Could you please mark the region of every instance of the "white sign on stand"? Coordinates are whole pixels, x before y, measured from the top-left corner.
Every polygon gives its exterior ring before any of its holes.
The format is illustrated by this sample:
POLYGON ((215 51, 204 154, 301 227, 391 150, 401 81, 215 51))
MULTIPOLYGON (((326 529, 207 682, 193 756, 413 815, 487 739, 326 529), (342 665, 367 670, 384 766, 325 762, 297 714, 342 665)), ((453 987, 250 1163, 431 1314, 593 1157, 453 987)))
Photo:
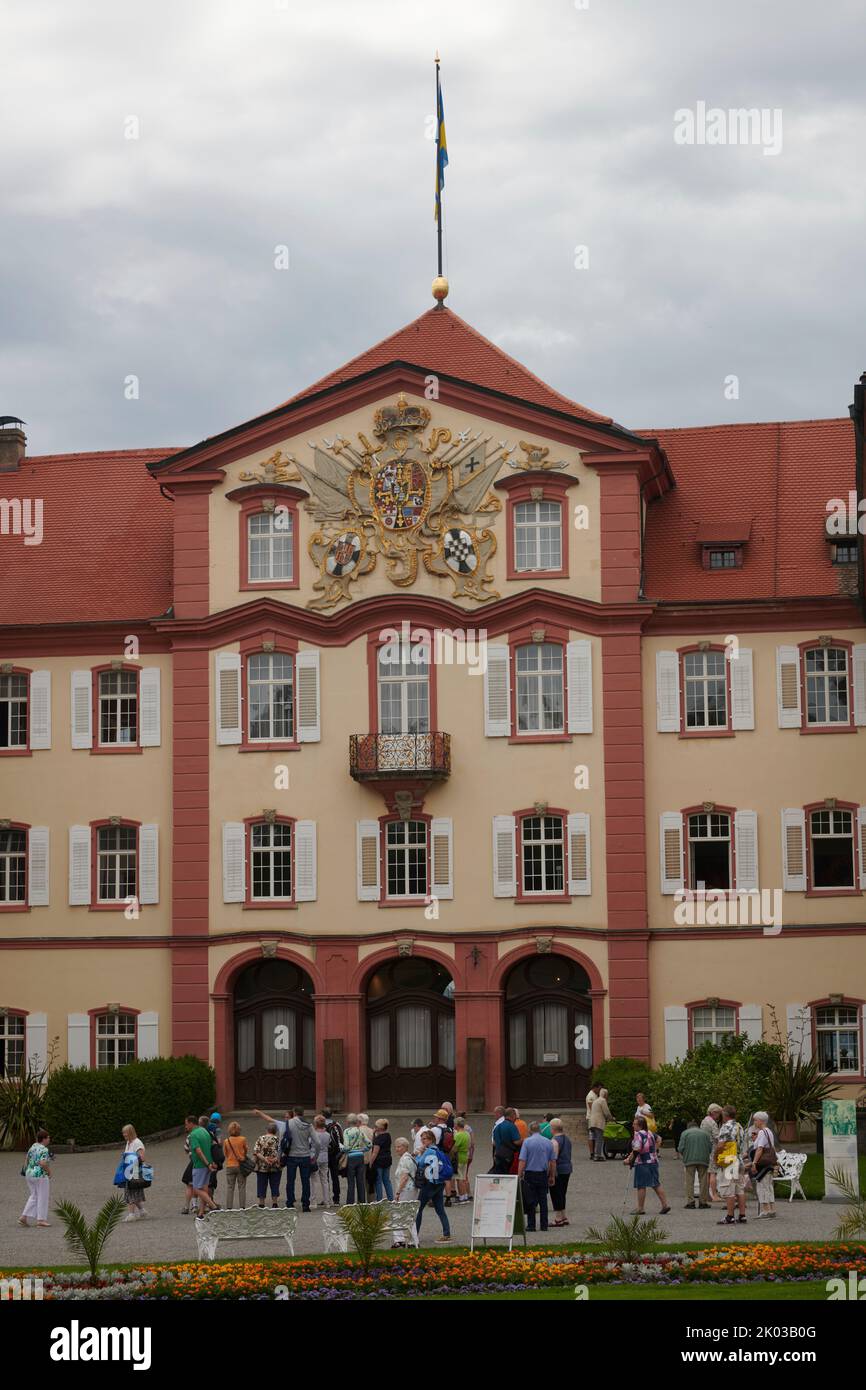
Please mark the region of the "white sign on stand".
POLYGON ((850 1199, 832 1178, 831 1173, 843 1174, 853 1191, 859 1195, 859 1182, 857 1140, 857 1111, 855 1100, 824 1100, 823 1105, 823 1143, 825 1194, 823 1200, 827 1202, 842 1202, 850 1199))
POLYGON ((515 1234, 523 1234, 524 1246, 526 1242, 522 1204, 518 1203, 519 1191, 519 1180, 516 1175, 485 1174, 476 1176, 475 1180, 470 1247, 472 1252, 476 1240, 483 1240, 485 1246, 490 1239, 506 1239, 511 1251, 515 1234))

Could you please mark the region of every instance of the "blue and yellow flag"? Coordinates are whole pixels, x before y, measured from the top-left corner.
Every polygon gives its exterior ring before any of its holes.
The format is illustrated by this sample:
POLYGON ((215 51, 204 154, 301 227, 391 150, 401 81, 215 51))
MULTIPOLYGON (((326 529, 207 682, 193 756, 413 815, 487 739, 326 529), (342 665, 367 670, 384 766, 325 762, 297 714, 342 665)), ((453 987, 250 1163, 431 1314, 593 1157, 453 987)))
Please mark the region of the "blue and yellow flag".
POLYGON ((436 183, 434 217, 438 223, 441 217, 441 195, 445 182, 445 168, 448 163, 448 157, 443 105, 438 66, 437 67, 437 133, 436 146, 437 150, 436 167, 436 183))

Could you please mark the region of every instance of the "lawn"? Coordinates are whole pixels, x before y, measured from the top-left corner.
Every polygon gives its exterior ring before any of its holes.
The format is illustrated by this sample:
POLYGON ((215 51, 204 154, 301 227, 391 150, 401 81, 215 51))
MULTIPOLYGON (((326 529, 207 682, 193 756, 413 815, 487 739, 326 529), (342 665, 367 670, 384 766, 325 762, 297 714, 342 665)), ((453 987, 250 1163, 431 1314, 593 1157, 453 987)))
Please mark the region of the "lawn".
MULTIPOLYGON (((821 1200, 824 1195, 824 1160, 822 1155, 809 1154, 801 1178, 801 1184, 808 1200, 821 1200)), ((858 1161, 860 1189, 861 1195, 866 1195, 866 1156, 860 1156, 858 1161)), ((790 1183, 777 1183, 776 1188, 777 1200, 787 1200, 790 1190, 790 1183)), ((802 1200, 798 1195, 794 1200, 802 1200)))
MULTIPOLYGON (((599 1286, 590 1290, 588 1301, 592 1303, 600 1301, 650 1301, 654 1302, 715 1301, 827 1301, 826 1280, 804 1282, 778 1283, 763 1282, 739 1287, 721 1287, 713 1285, 695 1285, 685 1288, 634 1286, 628 1288, 599 1286)), ((438 1301, 576 1301, 573 1289, 556 1288, 544 1290, 530 1290, 517 1293, 503 1293, 452 1295, 431 1295, 438 1301)))

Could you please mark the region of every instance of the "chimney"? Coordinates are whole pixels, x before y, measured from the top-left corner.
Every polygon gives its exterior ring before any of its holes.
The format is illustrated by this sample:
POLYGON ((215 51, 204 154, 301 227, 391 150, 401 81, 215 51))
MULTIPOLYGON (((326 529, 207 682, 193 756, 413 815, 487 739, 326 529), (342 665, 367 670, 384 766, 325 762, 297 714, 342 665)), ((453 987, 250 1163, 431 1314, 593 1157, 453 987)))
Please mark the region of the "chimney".
POLYGON ((22 427, 25 422, 16 417, 6 416, 0 416, 0 473, 16 471, 25 456, 26 448, 26 437, 22 427))

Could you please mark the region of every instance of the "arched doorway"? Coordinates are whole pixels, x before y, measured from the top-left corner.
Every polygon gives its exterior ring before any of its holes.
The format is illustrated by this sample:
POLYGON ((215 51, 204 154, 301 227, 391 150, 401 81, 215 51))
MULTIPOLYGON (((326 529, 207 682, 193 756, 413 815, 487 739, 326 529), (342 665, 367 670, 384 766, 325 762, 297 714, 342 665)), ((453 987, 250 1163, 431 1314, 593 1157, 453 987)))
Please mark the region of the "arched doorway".
POLYGON ((506 1092, 508 1101, 521 1105, 573 1105, 586 1096, 592 1062, 592 1013, 589 976, 578 963, 564 956, 552 954, 528 957, 518 962, 508 974, 505 985, 506 1092))
POLYGON ((252 962, 238 975, 234 988, 235 1074, 235 1104, 242 1106, 286 1106, 294 1103, 315 1106, 315 1030, 312 980, 301 968, 286 960, 271 959, 252 962))
POLYGON ((380 964, 367 983, 367 1103, 370 1108, 401 1107, 429 1108, 454 1093, 455 1067, 454 984, 448 972, 440 963, 421 957, 409 957, 380 964))

